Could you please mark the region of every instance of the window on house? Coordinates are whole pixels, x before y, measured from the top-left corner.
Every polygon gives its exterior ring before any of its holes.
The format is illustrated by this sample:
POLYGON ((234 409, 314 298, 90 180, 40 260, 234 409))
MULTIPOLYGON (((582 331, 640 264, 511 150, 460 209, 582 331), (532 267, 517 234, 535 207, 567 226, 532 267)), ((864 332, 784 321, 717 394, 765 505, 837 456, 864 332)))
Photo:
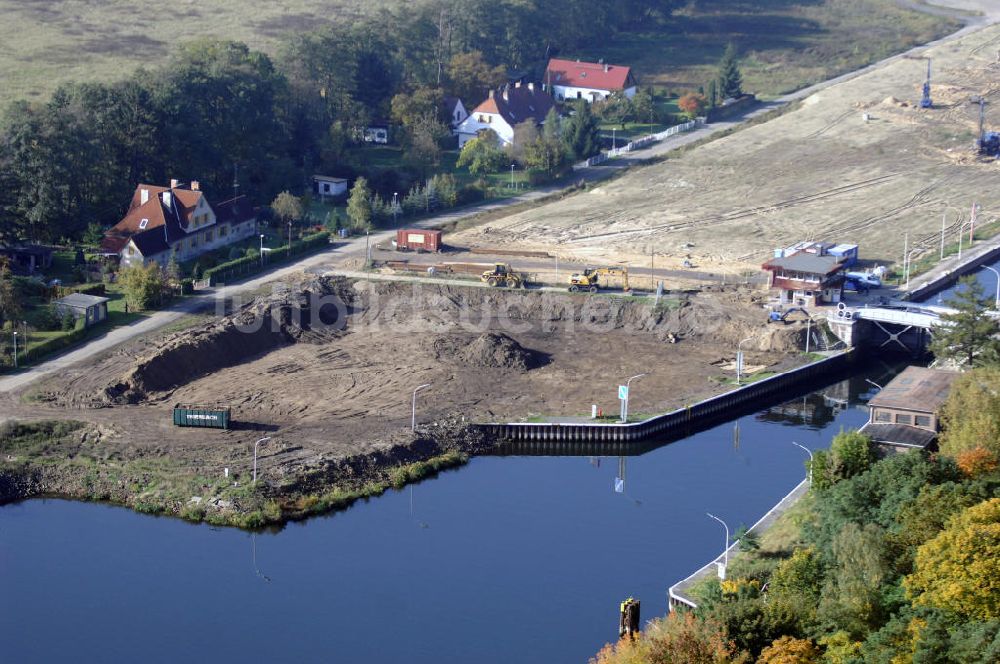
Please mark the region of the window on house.
POLYGON ((890 413, 883 411, 876 411, 874 419, 875 422, 887 423, 891 423, 892 418, 890 413))
POLYGON ((907 414, 897 414, 895 418, 896 424, 911 425, 912 423, 912 419, 911 415, 907 414))
POLYGON ((481 113, 478 117, 478 122, 483 123, 487 122, 486 121, 485 118, 481 113))
POLYGON ((206 234, 205 241, 210 243, 213 239, 213 232, 209 230, 206 234))
POLYGON ((135 250, 133 246, 130 245, 127 249, 127 255, 132 256, 135 254, 135 250))
POLYGON ((914 419, 915 426, 929 428, 931 425, 931 417, 926 415, 916 415, 914 419))
POLYGON ((220 236, 224 236, 228 234, 229 227, 224 225, 220 227, 220 236))

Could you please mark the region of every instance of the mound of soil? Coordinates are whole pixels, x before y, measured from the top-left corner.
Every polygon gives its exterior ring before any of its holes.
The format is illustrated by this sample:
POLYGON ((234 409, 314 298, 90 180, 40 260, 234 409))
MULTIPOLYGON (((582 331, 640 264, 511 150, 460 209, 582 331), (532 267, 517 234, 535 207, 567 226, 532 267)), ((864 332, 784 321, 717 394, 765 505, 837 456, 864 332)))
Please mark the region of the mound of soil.
POLYGON ((169 390, 208 373, 243 362, 252 357, 291 343, 321 343, 335 336, 346 316, 352 292, 344 279, 318 278, 277 290, 272 295, 259 297, 230 315, 202 326, 174 334, 161 341, 154 350, 136 359, 132 367, 104 389, 101 398, 107 403, 139 403, 155 393, 169 390))
POLYGON ((495 332, 486 332, 471 341, 461 340, 451 336, 438 338, 434 344, 435 353, 439 356, 449 356, 464 364, 476 367, 504 369, 523 373, 542 364, 538 354, 521 346, 517 341, 503 333, 495 332))

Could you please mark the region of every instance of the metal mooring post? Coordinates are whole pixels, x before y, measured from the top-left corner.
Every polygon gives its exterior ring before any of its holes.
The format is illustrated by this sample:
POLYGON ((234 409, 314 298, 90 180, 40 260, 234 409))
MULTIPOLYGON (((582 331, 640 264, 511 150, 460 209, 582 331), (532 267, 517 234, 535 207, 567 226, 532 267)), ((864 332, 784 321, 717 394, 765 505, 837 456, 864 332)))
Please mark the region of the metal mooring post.
POLYGON ((620 616, 619 635, 621 639, 627 637, 631 639, 635 639, 635 634, 639 632, 640 622, 640 601, 634 599, 630 597, 620 604, 620 616))

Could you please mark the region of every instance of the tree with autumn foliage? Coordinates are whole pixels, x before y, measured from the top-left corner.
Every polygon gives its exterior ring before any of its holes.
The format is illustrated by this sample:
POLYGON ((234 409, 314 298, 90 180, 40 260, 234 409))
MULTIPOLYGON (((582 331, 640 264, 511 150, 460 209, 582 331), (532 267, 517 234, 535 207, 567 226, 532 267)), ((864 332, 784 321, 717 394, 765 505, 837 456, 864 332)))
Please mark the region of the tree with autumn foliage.
POLYGON ((708 101, 704 95, 692 91, 681 96, 677 103, 679 110, 686 115, 689 119, 693 119, 703 114, 708 105, 708 101))
POLYGON ((964 452, 980 448, 990 451, 995 457, 1000 458, 1000 367, 990 366, 975 369, 959 376, 952 384, 948 398, 941 410, 941 419, 944 430, 940 438, 940 449, 943 454, 956 458, 964 452))
POLYGON ((952 519, 944 530, 917 550, 914 572, 905 578, 904 583, 908 595, 916 605, 944 609, 973 620, 1000 620, 1000 498, 992 498, 965 510, 952 519))
POLYGON ((810 639, 798 639, 786 635, 776 640, 761 652, 756 664, 817 664, 820 660, 820 651, 810 639))
POLYGON ((662 619, 651 621, 635 641, 625 639, 615 644, 607 644, 590 663, 595 664, 747 664, 750 660, 749 655, 738 651, 732 641, 728 639, 722 626, 714 620, 699 618, 689 612, 670 614, 662 619))

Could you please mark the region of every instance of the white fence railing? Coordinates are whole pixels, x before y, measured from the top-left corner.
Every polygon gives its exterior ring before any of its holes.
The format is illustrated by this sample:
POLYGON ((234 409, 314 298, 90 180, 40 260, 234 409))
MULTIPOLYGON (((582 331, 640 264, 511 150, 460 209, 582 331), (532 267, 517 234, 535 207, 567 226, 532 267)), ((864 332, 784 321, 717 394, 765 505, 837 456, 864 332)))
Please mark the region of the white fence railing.
POLYGON ((573 166, 573 170, 579 170, 598 165, 618 156, 643 148, 653 143, 661 141, 671 136, 692 130, 705 123, 703 118, 697 118, 685 123, 673 126, 661 132, 644 136, 631 141, 623 146, 603 152, 573 166))

